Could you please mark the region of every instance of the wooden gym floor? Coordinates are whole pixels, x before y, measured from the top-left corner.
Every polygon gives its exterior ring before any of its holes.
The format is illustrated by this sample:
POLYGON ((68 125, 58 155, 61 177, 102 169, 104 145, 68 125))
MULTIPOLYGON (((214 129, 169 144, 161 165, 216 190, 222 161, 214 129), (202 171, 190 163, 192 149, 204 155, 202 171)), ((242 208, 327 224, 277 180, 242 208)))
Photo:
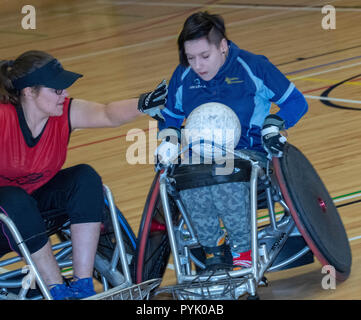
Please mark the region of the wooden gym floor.
MULTIPOLYGON (((169 79, 178 61, 176 39, 184 21, 191 13, 201 10, 222 14, 225 19, 229 38, 242 48, 268 57, 305 95, 309 104, 309 112, 288 134, 289 141, 301 149, 313 164, 339 207, 339 212, 346 228, 353 254, 352 272, 348 280, 337 284, 336 289, 324 290, 321 285, 323 276, 319 262, 290 270, 268 274, 270 286, 259 290, 262 299, 361 299, 361 179, 361 41, 359 37, 361 30, 361 6, 358 0, 276 0, 264 1, 244 0, 222 1, 211 0, 155 1, 79 0, 36 0, 33 5, 36 10, 36 29, 23 29, 21 22, 26 14, 21 13, 22 7, 30 2, 0 0, 0 30, 1 36, 0 59, 13 59, 23 52, 32 49, 48 51, 60 60, 66 68, 86 75, 68 90, 72 97, 103 102, 130 98, 152 89, 163 79, 169 79), (324 30, 321 21, 327 16, 320 11, 326 3, 336 7, 336 29, 324 30)), ((144 115, 133 122, 116 129, 81 130, 73 133, 70 142, 66 167, 81 163, 88 163, 98 171, 107 185, 112 189, 116 202, 137 235, 144 202, 154 175, 152 156, 156 143, 154 123, 144 115), (126 153, 142 131, 147 135, 147 149, 140 164, 130 164, 126 153)), ((168 269, 164 278, 164 284, 170 284, 175 282, 173 271, 168 269)))

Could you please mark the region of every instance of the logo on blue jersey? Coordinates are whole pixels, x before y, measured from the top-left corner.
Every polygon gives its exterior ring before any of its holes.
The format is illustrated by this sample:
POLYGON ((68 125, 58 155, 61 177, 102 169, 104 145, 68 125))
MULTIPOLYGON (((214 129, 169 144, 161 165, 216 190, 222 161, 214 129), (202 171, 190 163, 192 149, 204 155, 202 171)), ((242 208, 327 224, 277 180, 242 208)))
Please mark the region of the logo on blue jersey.
POLYGON ((240 79, 236 77, 231 77, 233 78, 226 77, 225 80, 226 83, 229 84, 241 83, 245 81, 244 80, 240 80, 240 79))
POLYGON ((206 88, 207 86, 203 84, 203 86, 201 83, 199 78, 196 78, 195 80, 194 78, 193 85, 190 86, 189 89, 197 89, 206 88))

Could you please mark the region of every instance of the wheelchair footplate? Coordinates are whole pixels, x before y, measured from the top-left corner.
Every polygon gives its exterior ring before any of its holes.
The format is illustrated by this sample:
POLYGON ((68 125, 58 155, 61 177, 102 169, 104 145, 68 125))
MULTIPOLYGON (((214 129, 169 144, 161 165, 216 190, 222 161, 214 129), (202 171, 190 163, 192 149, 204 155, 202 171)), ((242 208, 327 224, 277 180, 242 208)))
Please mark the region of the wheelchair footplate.
MULTIPOLYGON (((190 282, 186 282, 179 284, 158 288, 155 293, 155 296, 166 293, 172 295, 173 300, 238 300, 239 297, 251 291, 249 279, 246 277, 236 278, 231 276, 227 271, 223 271, 222 274, 226 274, 226 278, 219 280, 212 280, 212 278, 217 277, 216 272, 212 275, 212 273, 208 273, 209 280, 197 279, 190 282)), ((266 286, 267 282, 266 278, 263 278, 258 285, 261 286, 266 286)))
POLYGON ((162 279, 153 279, 137 284, 133 285, 129 287, 125 287, 122 285, 115 287, 109 290, 84 299, 82 300, 147 300, 151 297, 152 293, 161 283, 162 279))

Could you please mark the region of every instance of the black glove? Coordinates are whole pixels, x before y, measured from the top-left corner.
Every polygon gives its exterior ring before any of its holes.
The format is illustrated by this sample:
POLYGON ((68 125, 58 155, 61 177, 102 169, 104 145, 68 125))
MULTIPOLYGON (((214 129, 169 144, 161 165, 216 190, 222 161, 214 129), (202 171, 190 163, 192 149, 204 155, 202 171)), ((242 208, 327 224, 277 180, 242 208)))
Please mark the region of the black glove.
POLYGON ((287 138, 280 134, 280 131, 285 129, 284 123, 285 123, 283 119, 276 115, 272 114, 266 117, 261 131, 262 137, 262 142, 264 148, 270 156, 280 157, 283 155, 283 151, 287 138))
POLYGON ((165 105, 168 91, 168 86, 166 80, 163 80, 156 88, 154 91, 142 94, 139 98, 138 103, 138 110, 143 113, 145 113, 159 121, 166 121, 161 113, 161 109, 163 109, 165 105))

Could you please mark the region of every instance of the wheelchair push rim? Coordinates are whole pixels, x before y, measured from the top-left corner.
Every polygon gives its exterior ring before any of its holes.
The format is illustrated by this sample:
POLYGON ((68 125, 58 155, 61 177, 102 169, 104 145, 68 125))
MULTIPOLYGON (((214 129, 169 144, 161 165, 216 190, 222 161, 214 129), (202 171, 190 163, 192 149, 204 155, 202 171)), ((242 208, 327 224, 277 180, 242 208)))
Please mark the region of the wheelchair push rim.
POLYGON ((323 266, 330 265, 335 269, 335 275, 337 280, 342 281, 346 280, 350 274, 352 261, 351 252, 347 235, 337 209, 324 184, 312 165, 299 149, 290 144, 286 144, 283 158, 273 158, 273 163, 275 174, 279 184, 280 190, 295 222, 297 227, 311 250, 323 266))

